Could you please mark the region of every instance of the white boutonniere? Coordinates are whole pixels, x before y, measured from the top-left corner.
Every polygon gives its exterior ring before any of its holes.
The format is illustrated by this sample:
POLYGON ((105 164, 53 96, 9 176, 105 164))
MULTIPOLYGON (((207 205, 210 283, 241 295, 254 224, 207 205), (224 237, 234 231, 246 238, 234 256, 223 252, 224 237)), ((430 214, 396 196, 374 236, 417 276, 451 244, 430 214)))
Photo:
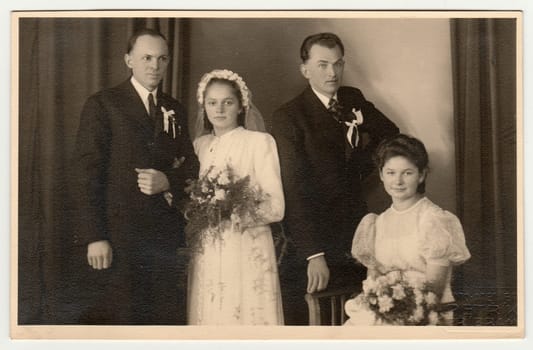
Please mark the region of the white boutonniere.
POLYGON ((353 107, 352 112, 352 114, 356 117, 349 122, 347 120, 345 123, 348 127, 347 135, 346 136, 348 141, 352 148, 357 147, 359 140, 358 126, 362 124, 363 124, 363 115, 361 111, 362 110, 357 110, 353 107), (355 131, 355 145, 352 140, 352 137, 354 134, 355 131))
POLYGON ((352 114, 354 114, 356 118, 355 120, 357 125, 359 125, 363 124, 363 115, 361 111, 362 110, 356 110, 354 107, 352 110, 352 114))
MULTIPOLYGON (((174 110, 169 110, 167 111, 162 105, 161 110, 163 114, 164 130, 168 135, 170 128, 172 128, 172 134, 173 138, 176 138, 176 126, 177 124, 175 114, 176 114, 174 110)), ((178 131, 178 133, 181 134, 181 126, 177 125, 178 131)))

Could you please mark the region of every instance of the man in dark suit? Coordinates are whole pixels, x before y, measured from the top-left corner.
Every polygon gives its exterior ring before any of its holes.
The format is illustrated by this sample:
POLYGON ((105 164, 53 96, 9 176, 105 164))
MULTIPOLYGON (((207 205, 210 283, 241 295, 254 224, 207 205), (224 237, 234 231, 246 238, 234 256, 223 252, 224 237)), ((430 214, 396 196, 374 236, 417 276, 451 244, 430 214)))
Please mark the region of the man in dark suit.
POLYGON ((161 33, 148 29, 144 29, 131 36, 124 62, 133 71, 130 79, 115 87, 98 92, 87 100, 82 112, 75 153, 77 200, 79 207, 79 221, 75 231, 75 242, 86 247, 89 272, 82 275, 91 300, 83 311, 79 322, 93 324, 184 324, 186 313, 185 257, 178 258, 177 250, 184 245, 183 221, 177 206, 183 197, 186 179, 197 177, 198 163, 188 134, 187 117, 183 107, 176 100, 162 92, 159 85, 166 71, 170 59, 166 40, 161 33))
POLYGON ((321 33, 307 37, 301 47, 301 72, 310 85, 298 96, 282 106, 272 116, 272 133, 278 145, 286 203, 285 227, 290 241, 288 254, 280 271, 286 324, 308 324, 308 315, 304 295, 332 287, 358 284, 364 277, 365 271, 354 263, 350 256, 351 244, 354 232, 360 220, 367 212, 366 204, 362 194, 362 181, 373 169, 371 155, 378 143, 383 139, 399 132, 398 128, 368 101, 364 97, 360 90, 352 87, 340 87, 344 66, 344 46, 336 35, 329 33, 321 33))

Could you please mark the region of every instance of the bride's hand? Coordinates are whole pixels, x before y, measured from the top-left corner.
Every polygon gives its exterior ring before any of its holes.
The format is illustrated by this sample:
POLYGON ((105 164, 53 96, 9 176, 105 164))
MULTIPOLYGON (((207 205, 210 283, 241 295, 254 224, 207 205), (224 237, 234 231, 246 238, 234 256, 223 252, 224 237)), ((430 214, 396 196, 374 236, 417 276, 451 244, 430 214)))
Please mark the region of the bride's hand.
POLYGON ((329 282, 330 272, 328 267, 324 256, 319 256, 309 260, 307 272, 308 278, 307 292, 312 293, 316 291, 320 291, 326 289, 329 282))

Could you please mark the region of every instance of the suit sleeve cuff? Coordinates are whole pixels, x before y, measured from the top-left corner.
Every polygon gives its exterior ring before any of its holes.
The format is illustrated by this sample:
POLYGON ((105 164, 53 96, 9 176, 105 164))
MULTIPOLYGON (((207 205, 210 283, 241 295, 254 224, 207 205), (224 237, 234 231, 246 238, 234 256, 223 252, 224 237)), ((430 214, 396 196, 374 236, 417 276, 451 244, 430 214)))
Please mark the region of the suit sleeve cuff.
POLYGON ((326 255, 325 254, 324 252, 319 252, 321 253, 314 254, 308 257, 307 256, 307 261, 308 261, 315 258, 322 256, 326 255))

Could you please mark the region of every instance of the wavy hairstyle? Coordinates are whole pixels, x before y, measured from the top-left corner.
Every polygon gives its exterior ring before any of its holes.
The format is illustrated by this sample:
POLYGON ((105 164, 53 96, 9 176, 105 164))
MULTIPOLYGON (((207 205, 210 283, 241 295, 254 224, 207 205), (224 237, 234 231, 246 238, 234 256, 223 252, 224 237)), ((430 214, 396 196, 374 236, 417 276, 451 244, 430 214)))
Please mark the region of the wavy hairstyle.
MULTIPOLYGON (((429 171, 429 159, 427 151, 423 143, 418 139, 405 134, 399 134, 384 140, 378 146, 374 155, 374 162, 381 173, 385 164, 389 159, 397 156, 401 156, 406 158, 414 164, 418 169, 420 173, 429 171)), ((425 187, 426 177, 424 181, 418 185, 417 192, 422 194, 425 193, 425 187)))

